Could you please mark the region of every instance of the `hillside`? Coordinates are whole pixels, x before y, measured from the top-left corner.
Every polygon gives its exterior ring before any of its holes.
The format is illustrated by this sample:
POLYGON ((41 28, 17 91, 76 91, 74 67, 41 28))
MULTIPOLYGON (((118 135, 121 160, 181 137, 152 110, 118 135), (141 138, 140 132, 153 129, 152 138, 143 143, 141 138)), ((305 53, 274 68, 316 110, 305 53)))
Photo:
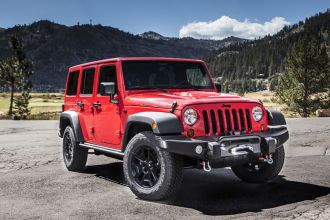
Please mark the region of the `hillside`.
POLYGON ((10 55, 11 51, 8 43, 10 36, 15 34, 22 40, 29 58, 33 63, 34 76, 33 74, 34 89, 40 91, 49 88, 63 88, 65 81, 68 67, 81 63, 89 61, 113 57, 138 56, 162 56, 175 57, 200 58, 204 56, 212 50, 227 46, 233 42, 238 42, 243 40, 241 39, 232 37, 221 41, 203 40, 198 40, 191 38, 167 38, 153 32, 149 32, 150 34, 135 35, 110 27, 98 25, 78 25, 70 27, 58 24, 48 21, 41 21, 28 25, 21 25, 1 31, 0 38, 0 60, 10 55), (150 36, 158 36, 158 38, 153 38, 150 36))
POLYGON ((261 39, 250 41, 246 41, 216 50, 212 52, 204 58, 209 64, 210 69, 214 74, 216 76, 231 80, 236 79, 242 79, 267 78, 277 73, 280 73, 284 71, 285 58, 292 45, 301 37, 310 36, 318 37, 322 44, 326 45, 329 55, 330 53, 330 10, 325 11, 327 12, 317 14, 305 20, 293 25, 285 27, 279 32, 272 36, 267 36, 261 39))

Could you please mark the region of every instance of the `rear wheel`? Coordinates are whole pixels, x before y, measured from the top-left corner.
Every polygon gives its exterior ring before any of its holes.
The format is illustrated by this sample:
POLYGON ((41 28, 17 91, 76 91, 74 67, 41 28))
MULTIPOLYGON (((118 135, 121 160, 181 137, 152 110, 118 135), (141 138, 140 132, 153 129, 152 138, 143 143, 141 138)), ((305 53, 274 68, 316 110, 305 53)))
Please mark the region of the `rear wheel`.
POLYGON ((78 142, 76 140, 73 130, 70 126, 67 126, 64 132, 63 137, 63 141, 62 145, 63 151, 63 156, 64 162, 68 170, 73 171, 80 171, 84 169, 86 164, 88 153, 88 149, 80 147, 78 142))
POLYGON ((180 156, 172 154, 159 148, 152 132, 147 131, 138 134, 133 137, 128 144, 125 154, 124 161, 124 172, 126 180, 132 192, 140 198, 148 200, 159 200, 167 198, 175 192, 180 187, 182 180, 182 159, 180 156))
POLYGON ((272 164, 268 164, 267 162, 263 162, 251 163, 232 167, 232 170, 237 177, 246 182, 253 183, 262 183, 270 181, 277 177, 283 167, 285 155, 284 148, 283 146, 280 146, 272 156, 273 162, 272 164))

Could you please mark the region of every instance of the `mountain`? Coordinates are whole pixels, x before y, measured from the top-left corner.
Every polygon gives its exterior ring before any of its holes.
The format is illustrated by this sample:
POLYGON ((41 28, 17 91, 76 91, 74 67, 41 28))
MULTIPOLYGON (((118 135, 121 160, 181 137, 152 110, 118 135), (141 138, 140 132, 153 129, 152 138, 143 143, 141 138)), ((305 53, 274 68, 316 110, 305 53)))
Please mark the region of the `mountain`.
POLYGON ((285 59, 293 44, 300 38, 314 36, 327 48, 328 54, 330 54, 330 12, 329 8, 326 12, 317 14, 298 23, 290 26, 286 26, 276 34, 272 36, 267 36, 263 38, 250 41, 242 41, 236 44, 231 44, 227 47, 223 47, 217 50, 213 51, 203 58, 208 62, 210 69, 216 77, 222 77, 230 81, 236 79, 244 79, 267 78, 284 71, 285 65, 285 59))
POLYGON ((44 20, 27 25, 18 25, 14 27, 6 29, 0 33, 0 60, 10 55, 12 51, 9 45, 10 36, 15 35, 22 40, 24 46, 28 57, 33 63, 33 69, 34 73, 32 78, 34 85, 34 89, 41 91, 49 87, 58 88, 63 88, 65 82, 68 67, 85 62, 107 58, 116 57, 149 56, 181 57, 190 58, 200 58, 206 55, 213 49, 218 49, 222 47, 241 40, 237 38, 231 38, 219 41, 203 40, 198 40, 191 38, 167 38, 153 32, 148 32, 139 36, 128 33, 115 28, 98 25, 78 25, 70 27, 44 20))
POLYGON ((152 31, 147 31, 149 32, 145 32, 139 35, 141 37, 145 39, 156 40, 166 40, 171 39, 166 37, 165 37, 160 34, 157 33, 152 31))
POLYGON ((149 31, 150 32, 145 32, 139 35, 141 37, 145 39, 152 40, 156 42, 162 41, 166 41, 175 44, 179 46, 188 47, 203 48, 212 51, 212 50, 216 50, 230 45, 235 43, 248 41, 245 39, 239 38, 231 36, 222 40, 214 40, 196 39, 189 37, 181 38, 169 37, 165 37, 155 32, 149 31))

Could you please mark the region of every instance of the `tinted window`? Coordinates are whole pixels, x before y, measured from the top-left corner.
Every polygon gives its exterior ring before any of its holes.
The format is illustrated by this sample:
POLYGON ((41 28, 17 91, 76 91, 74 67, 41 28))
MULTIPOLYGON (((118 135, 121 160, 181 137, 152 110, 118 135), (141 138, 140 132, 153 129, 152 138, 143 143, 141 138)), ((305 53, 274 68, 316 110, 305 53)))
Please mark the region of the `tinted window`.
POLYGON ((126 90, 138 89, 167 88, 182 88, 205 89, 213 89, 210 79, 204 67, 201 63, 193 62, 186 62, 164 61, 124 61, 123 64, 123 70, 126 90))
MULTIPOLYGON (((105 66, 101 67, 100 71, 98 87, 98 95, 100 92, 100 86, 101 82, 112 82, 116 83, 116 67, 114 66, 105 66)), ((117 93, 117 90, 116 91, 117 93)))
POLYGON ((93 68, 89 69, 85 69, 83 72, 81 84, 81 88, 80 93, 83 94, 91 94, 93 93, 93 89, 94 77, 95 69, 93 68))
POLYGON ((79 71, 77 71, 69 73, 69 77, 68 82, 66 94, 69 95, 76 95, 77 91, 77 87, 79 75, 79 71))

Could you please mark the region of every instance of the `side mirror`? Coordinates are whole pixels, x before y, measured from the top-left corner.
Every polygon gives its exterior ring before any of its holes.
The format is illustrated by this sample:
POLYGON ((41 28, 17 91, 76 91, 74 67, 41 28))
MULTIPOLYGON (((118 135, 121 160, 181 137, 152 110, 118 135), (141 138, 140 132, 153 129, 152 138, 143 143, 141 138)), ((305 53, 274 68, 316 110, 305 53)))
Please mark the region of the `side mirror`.
POLYGON ((114 97, 116 90, 116 86, 114 82, 102 82, 100 85, 100 95, 103 96, 110 96, 110 102, 116 104, 118 104, 118 99, 114 99, 114 97))
POLYGON ((111 96, 115 94, 115 83, 113 82, 102 82, 100 85, 100 95, 105 96, 111 96))
POLYGON ((221 89, 221 83, 215 83, 216 88, 218 92, 221 92, 222 87, 221 89))

